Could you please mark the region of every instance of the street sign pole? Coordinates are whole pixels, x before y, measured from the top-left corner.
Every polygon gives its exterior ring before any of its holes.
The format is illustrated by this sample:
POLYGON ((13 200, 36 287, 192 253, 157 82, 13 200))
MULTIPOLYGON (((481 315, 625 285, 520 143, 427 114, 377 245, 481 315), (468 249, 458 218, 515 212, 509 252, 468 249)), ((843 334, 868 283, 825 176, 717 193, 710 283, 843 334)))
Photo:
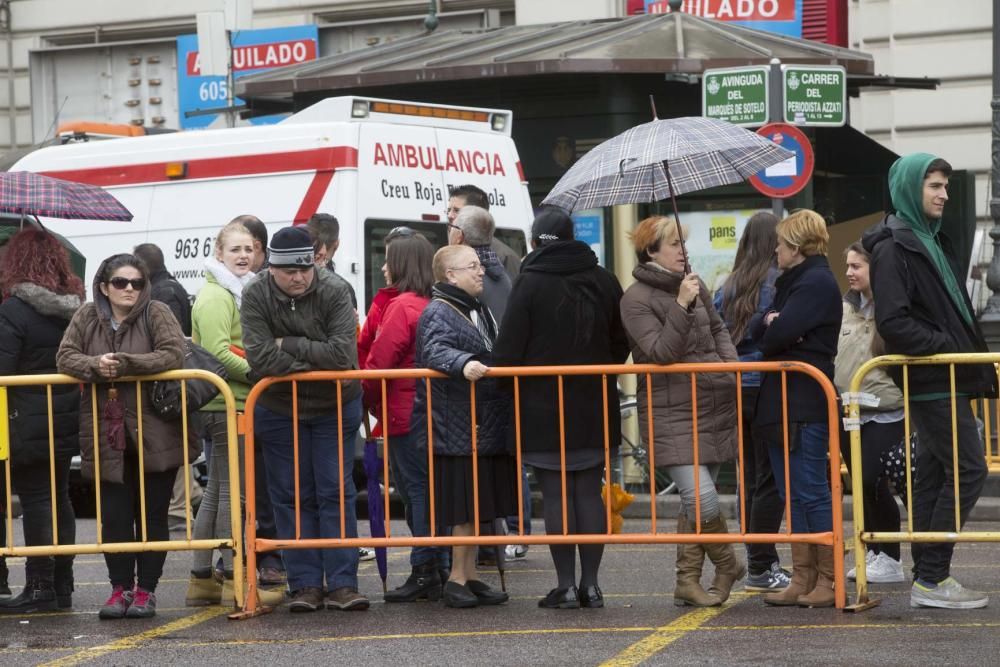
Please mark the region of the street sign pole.
MULTIPOLYGON (((770 71, 768 92, 769 100, 769 122, 781 122, 783 113, 783 85, 781 73, 781 61, 777 58, 772 58, 770 62, 770 71)), ((772 198, 771 202, 773 214, 780 220, 783 216, 784 210, 784 200, 779 198, 772 198)))

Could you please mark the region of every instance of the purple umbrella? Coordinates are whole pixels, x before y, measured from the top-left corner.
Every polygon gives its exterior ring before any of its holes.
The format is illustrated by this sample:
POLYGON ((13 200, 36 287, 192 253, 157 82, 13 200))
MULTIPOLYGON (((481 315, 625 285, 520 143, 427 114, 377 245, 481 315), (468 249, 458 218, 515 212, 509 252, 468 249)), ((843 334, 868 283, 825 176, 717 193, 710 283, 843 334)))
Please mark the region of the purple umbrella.
POLYGON ((64 219, 107 220, 130 221, 134 217, 114 196, 98 186, 59 179, 30 172, 19 171, 15 172, 0 172, 0 212, 64 219))
MULTIPOLYGON (((367 481, 367 495, 370 532, 373 537, 384 537, 385 535, 383 499, 380 486, 380 474, 382 470, 382 460, 378 455, 378 441, 369 435, 365 442, 363 463, 367 481)), ((378 547, 375 549, 377 566, 383 585, 383 592, 387 592, 387 560, 385 547, 378 547)))

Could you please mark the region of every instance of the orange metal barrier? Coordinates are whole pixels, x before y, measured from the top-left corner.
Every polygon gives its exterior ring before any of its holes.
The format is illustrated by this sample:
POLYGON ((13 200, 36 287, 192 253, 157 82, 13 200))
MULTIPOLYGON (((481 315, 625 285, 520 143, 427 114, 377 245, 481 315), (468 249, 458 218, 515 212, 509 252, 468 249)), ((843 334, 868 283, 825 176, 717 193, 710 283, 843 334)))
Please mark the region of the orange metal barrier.
MULTIPOLYGON (((192 536, 191 478, 188 447, 182 445, 185 488, 186 527, 185 540, 148 541, 147 536, 144 447, 143 442, 143 406, 147 399, 143 383, 159 380, 181 380, 182 433, 188 434, 187 393, 186 380, 205 380, 216 386, 225 400, 228 426, 228 448, 231 461, 238 461, 237 426, 234 397, 227 383, 214 373, 202 370, 176 370, 148 376, 123 377, 114 381, 118 384, 134 383, 138 421, 138 456, 140 495, 141 539, 135 542, 107 543, 102 538, 102 503, 100 477, 101 465, 99 447, 101 422, 96 384, 81 383, 79 379, 61 374, 10 376, 0 376, 0 459, 4 467, 5 479, 3 500, 6 504, 6 533, 0 541, 0 556, 47 556, 150 551, 181 551, 228 548, 234 550, 234 579, 241 582, 243 575, 242 536, 240 528, 240 504, 234 503, 231 518, 232 538, 195 540, 192 536), (11 463, 9 443, 8 413, 6 408, 8 387, 45 386, 48 407, 48 437, 51 513, 53 545, 15 546, 13 533, 11 463), (96 538, 94 543, 60 544, 56 493, 55 440, 53 421, 53 385, 81 385, 90 398, 90 407, 93 424, 94 454, 94 487, 96 514, 96 538)), ((239 469, 234 464, 230 468, 230 488, 239 490, 239 469)), ((234 586, 238 606, 243 604, 242 586, 234 586)))
MULTIPOLYGON (((391 533, 388 489, 390 436, 384 435, 384 516, 386 537, 291 539, 261 539, 256 536, 256 496, 253 483, 246 484, 246 516, 247 572, 255 573, 258 552, 288 549, 359 547, 502 545, 514 542, 527 545, 562 544, 791 543, 805 543, 831 546, 836 554, 834 571, 836 608, 844 608, 846 598, 843 562, 843 534, 837 394, 831 382, 819 369, 799 362, 707 363, 703 364, 503 367, 490 367, 488 378, 512 378, 514 406, 515 458, 518 472, 517 488, 519 531, 516 535, 480 535, 476 428, 472 430, 472 453, 474 505, 474 534, 470 536, 438 536, 435 524, 434 469, 431 380, 447 376, 425 369, 353 371, 319 371, 264 378, 253 387, 246 399, 245 480, 255 480, 253 411, 261 394, 274 384, 292 383, 292 415, 298 415, 297 386, 299 382, 336 381, 338 419, 342 416, 342 382, 354 380, 381 380, 383 423, 388 423, 385 396, 388 381, 410 378, 424 381, 427 392, 428 456, 431 537, 395 536, 391 533), (607 404, 609 375, 637 374, 646 376, 646 397, 652 405, 652 375, 687 374, 691 379, 695 484, 698 488, 697 375, 705 373, 734 373, 736 378, 738 449, 739 463, 742 469, 744 438, 741 421, 742 407, 741 377, 743 372, 780 372, 783 404, 787 406, 787 372, 806 374, 822 386, 827 402, 833 531, 820 533, 792 533, 789 458, 789 436, 787 410, 784 415, 785 499, 785 532, 770 534, 747 534, 745 510, 741 502, 740 531, 723 534, 701 534, 701 494, 695 494, 696 532, 687 535, 658 530, 655 485, 655 475, 650 475, 650 527, 647 532, 611 533, 611 504, 606 502, 607 532, 599 534, 568 534, 567 525, 565 414, 563 378, 569 376, 594 376, 602 378, 604 402, 600 408, 604 414, 605 484, 611 485, 610 432, 607 404), (563 534, 524 535, 522 496, 522 430, 520 410, 520 380, 527 377, 555 377, 557 382, 562 478, 563 534)), ((296 526, 295 535, 300 537, 299 458, 298 420, 292 420, 296 526)), ((243 612, 229 618, 246 618, 271 610, 259 604, 255 576, 248 576, 249 587, 243 612)), ((345 490, 340 484, 340 535, 345 534, 345 490)), ((476 383, 470 383, 471 421, 476 424, 476 383)), ((340 470, 344 471, 343 433, 338 436, 340 470)), ((654 416, 649 412, 647 442, 653 443, 654 416)), ((655 447, 649 446, 649 469, 655 468, 655 447)), ((746 495, 740 475, 741 498, 746 495)))

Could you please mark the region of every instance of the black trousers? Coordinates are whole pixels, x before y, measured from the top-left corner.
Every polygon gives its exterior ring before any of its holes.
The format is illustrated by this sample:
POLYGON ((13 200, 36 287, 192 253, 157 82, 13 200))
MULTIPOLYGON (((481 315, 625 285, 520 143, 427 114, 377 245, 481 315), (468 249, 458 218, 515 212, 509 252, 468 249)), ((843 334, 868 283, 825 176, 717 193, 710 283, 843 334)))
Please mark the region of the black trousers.
MULTIPOLYGON (((752 427, 756 414, 756 407, 759 391, 758 387, 742 387, 742 402, 741 426, 743 430, 743 464, 741 470, 745 492, 744 509, 748 524, 747 531, 751 533, 775 533, 779 531, 784 510, 784 505, 778 492, 769 456, 767 443, 762 439, 753 439, 752 427)), ((771 565, 780 561, 775 545, 767 543, 747 544, 747 559, 748 571, 752 574, 760 574, 770 569, 771 565)))
MULTIPOLYGON (((48 462, 25 465, 14 464, 12 468, 12 489, 20 498, 23 510, 24 543, 28 546, 55 544, 52 525, 52 506, 50 481, 50 466, 48 462)), ((69 483, 70 457, 57 457, 55 463, 55 477, 58 544, 75 544, 75 516, 69 494, 69 483)), ((39 556, 28 557, 26 563, 26 578, 54 584, 58 580, 61 590, 72 586, 73 555, 53 557, 39 556)))
MULTIPOLYGON (((861 469, 863 492, 863 504, 866 530, 876 532, 898 532, 900 527, 900 512, 894 496, 890 490, 888 477, 883 475, 881 457, 884 452, 899 444, 904 436, 904 421, 899 421, 888 423, 867 422, 861 428, 862 449, 861 454, 861 469)), ((883 552, 898 561, 900 560, 900 544, 896 543, 871 544, 868 549, 876 553, 883 552)), ((850 434, 841 428, 840 438, 842 454, 850 472, 853 474, 851 455, 850 434)))
MULTIPOLYGON (((105 543, 137 542, 142 540, 138 459, 126 455, 123 468, 123 484, 101 481, 102 504, 101 511, 102 523, 102 537, 105 543)), ((122 586, 130 590, 136 577, 138 586, 148 591, 155 591, 166 559, 166 552, 141 552, 137 553, 106 553, 105 558, 112 586, 122 586)), ((162 472, 145 472, 146 523, 146 541, 169 541, 168 510, 177 468, 172 468, 162 472)))
MULTIPOLYGON (((956 530, 955 509, 953 450, 951 400, 939 400, 914 402, 911 418, 917 431, 918 443, 913 499, 914 527, 915 531, 950 532, 956 530)), ((968 400, 958 398, 957 403, 957 432, 960 526, 964 524, 979 497, 988 474, 983 445, 968 400)), ((948 577, 954 543, 913 543, 914 576, 935 585, 948 577)))

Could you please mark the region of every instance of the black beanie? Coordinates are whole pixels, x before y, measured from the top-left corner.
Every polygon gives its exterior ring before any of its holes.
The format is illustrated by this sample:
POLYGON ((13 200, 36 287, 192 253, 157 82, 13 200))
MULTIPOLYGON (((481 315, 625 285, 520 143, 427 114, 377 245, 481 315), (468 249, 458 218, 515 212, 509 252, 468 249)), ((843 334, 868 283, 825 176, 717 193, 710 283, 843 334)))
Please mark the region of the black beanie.
POLYGON ((281 229, 273 235, 268 247, 268 257, 269 265, 275 267, 294 267, 307 268, 314 265, 315 254, 312 239, 305 226, 292 226, 281 229))
POLYGON ((570 216, 560 209, 553 207, 549 207, 541 211, 536 217, 532 225, 531 234, 532 239, 540 246, 551 242, 574 239, 574 225, 570 216))

